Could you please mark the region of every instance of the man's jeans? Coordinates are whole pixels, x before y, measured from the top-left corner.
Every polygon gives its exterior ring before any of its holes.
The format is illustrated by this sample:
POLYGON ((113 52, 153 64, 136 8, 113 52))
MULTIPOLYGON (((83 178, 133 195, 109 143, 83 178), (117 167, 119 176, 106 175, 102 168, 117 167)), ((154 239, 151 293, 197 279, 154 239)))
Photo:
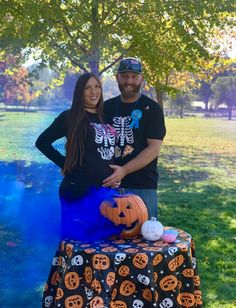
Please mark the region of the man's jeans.
POLYGON ((157 191, 154 189, 141 189, 125 188, 125 193, 133 193, 139 196, 143 200, 146 205, 147 206, 149 219, 152 217, 154 217, 158 218, 158 210, 157 203, 158 205, 157 191))

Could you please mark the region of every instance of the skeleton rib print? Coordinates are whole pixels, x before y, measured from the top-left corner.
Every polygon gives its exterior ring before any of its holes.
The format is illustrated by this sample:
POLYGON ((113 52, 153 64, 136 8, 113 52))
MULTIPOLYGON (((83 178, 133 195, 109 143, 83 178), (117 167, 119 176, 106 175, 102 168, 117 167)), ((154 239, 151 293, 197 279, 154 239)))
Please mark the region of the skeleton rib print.
POLYGON ((125 116, 127 117, 114 117, 113 121, 113 125, 116 131, 116 135, 117 143, 119 140, 119 145, 124 147, 125 141, 129 144, 130 144, 134 143, 134 139, 133 132, 129 125, 131 124, 132 118, 129 116, 125 116))
POLYGON ((94 128, 95 132, 95 142, 98 144, 104 144, 104 147, 102 146, 96 150, 101 154, 102 159, 107 160, 111 160, 114 154, 115 136, 115 132, 114 128, 110 125, 108 124, 104 124, 94 123, 90 122, 90 125, 94 128))

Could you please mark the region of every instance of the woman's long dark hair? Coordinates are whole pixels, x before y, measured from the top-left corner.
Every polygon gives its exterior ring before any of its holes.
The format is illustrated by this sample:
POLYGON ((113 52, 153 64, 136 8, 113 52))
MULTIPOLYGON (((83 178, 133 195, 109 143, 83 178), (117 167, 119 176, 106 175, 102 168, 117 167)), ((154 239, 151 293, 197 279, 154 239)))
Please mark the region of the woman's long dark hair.
MULTIPOLYGON (((68 135, 67 133, 66 152, 66 157, 64 167, 62 171, 63 176, 70 173, 77 164, 79 159, 80 166, 82 165, 84 153, 84 142, 86 137, 87 129, 89 121, 86 115, 84 97, 84 90, 88 81, 91 77, 95 78, 101 87, 101 81, 95 74, 86 72, 79 77, 76 83, 74 91, 72 104, 69 112, 69 116, 67 121, 68 135)), ((102 122, 103 104, 103 97, 102 92, 96 108, 96 111, 101 122, 102 122)))

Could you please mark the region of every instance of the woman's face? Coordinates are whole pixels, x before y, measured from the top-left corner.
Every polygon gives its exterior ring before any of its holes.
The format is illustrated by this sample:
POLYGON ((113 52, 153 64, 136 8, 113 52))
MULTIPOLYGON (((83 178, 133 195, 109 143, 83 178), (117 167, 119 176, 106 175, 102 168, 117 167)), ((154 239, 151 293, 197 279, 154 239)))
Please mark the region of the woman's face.
POLYGON ((102 90, 99 82, 93 77, 91 77, 88 81, 84 89, 84 95, 85 109, 90 107, 92 109, 96 109, 96 107, 98 103, 101 96, 102 90))

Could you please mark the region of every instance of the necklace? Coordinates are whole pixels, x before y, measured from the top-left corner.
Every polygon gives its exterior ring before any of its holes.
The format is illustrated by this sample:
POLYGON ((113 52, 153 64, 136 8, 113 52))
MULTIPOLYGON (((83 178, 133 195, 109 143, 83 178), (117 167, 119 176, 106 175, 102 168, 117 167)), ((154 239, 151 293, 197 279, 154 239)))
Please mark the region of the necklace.
MULTIPOLYGON (((136 101, 137 102, 132 103, 133 106, 131 110, 131 114, 130 116, 132 120, 130 124, 129 125, 130 128, 139 128, 139 121, 142 117, 142 111, 139 109, 135 109, 139 101, 140 97, 140 94, 138 98, 136 101)), ((120 105, 121 100, 121 96, 118 96, 116 102, 116 111, 115 115, 117 118, 118 114, 118 110, 120 105)), ((129 104, 131 103, 126 103, 129 104)))

